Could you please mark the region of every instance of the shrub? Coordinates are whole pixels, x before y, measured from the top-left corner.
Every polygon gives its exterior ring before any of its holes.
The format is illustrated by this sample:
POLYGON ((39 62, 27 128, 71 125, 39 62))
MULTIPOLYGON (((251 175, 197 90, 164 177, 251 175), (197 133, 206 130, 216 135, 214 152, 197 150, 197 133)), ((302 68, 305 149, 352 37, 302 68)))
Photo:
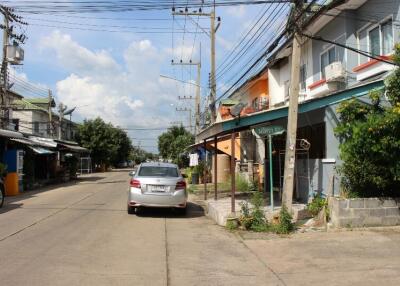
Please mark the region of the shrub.
MULTIPOLYGON (((369 94, 371 104, 355 99, 351 99, 340 104, 338 111, 340 118, 340 122, 335 130, 336 135, 340 141, 340 154, 343 164, 338 170, 342 177, 342 190, 351 197, 399 196, 400 184, 400 69, 396 69, 385 81, 386 95, 391 106, 381 105, 380 99, 383 95, 383 90, 372 90, 369 94)), ((394 59, 395 63, 400 63, 400 45, 397 43, 394 59)))
POLYGON ((186 180, 187 178, 187 182, 191 183, 192 181, 193 167, 188 167, 184 169, 184 173, 187 177, 186 180))
POLYGON ((261 192, 256 192, 252 194, 251 202, 253 206, 252 208, 249 207, 249 203, 247 201, 241 203, 241 215, 239 219, 240 224, 247 230, 250 230, 258 232, 268 231, 268 224, 263 210, 264 202, 263 196, 261 192))
POLYGON ((276 225, 274 227, 275 232, 279 234, 288 234, 294 231, 295 227, 294 223, 292 222, 292 218, 293 219, 286 206, 284 205, 282 205, 279 215, 279 223, 276 225))
POLYGON ((226 223, 226 228, 231 231, 236 230, 238 227, 238 222, 236 220, 228 219, 226 223))
POLYGON ((313 198, 311 202, 307 204, 307 209, 311 214, 313 217, 317 216, 324 207, 327 208, 327 201, 326 199, 322 197, 320 193, 316 193, 313 198))

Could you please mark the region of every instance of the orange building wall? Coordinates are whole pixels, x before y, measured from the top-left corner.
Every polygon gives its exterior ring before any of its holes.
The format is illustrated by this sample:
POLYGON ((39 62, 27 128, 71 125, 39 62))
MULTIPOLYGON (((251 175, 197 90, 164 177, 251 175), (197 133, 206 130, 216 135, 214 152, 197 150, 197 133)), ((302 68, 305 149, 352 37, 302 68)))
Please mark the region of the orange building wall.
POLYGON ((268 89, 268 81, 267 79, 263 79, 258 81, 249 88, 249 105, 255 98, 260 97, 268 97, 269 92, 268 89))
MULTIPOLYGON (((221 151, 230 156, 231 154, 231 140, 229 139, 225 140, 224 140, 217 143, 217 148, 221 151)), ((236 160, 241 160, 241 142, 239 138, 236 138, 235 141, 235 156, 236 160)), ((214 146, 213 142, 209 145, 214 146)))

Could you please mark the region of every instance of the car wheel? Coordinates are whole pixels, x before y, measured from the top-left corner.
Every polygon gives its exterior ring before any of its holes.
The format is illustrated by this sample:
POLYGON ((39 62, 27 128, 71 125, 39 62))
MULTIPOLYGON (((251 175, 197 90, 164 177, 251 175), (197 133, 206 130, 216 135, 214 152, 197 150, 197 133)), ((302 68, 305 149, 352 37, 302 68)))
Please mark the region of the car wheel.
POLYGON ((0 185, 0 207, 2 207, 4 203, 5 195, 4 186, 2 185, 0 185))
POLYGON ((131 206, 128 205, 127 208, 127 213, 130 214, 130 215, 135 213, 135 208, 131 206))

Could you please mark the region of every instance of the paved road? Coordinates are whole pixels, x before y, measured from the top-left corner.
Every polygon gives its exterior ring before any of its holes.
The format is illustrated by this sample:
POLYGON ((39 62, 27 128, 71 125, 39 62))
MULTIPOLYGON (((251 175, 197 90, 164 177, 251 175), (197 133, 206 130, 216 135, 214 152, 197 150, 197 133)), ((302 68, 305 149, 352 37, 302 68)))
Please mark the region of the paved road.
POLYGON ((66 185, 39 192, 30 192, 16 198, 8 199, 7 206, 0 210, 0 286, 37 285, 152 285, 303 285, 400 285, 400 229, 382 231, 351 231, 336 233, 317 233, 297 234, 287 238, 280 238, 270 234, 238 233, 233 234, 217 226, 204 216, 202 208, 190 203, 188 214, 183 218, 170 211, 162 210, 144 212, 140 217, 126 213, 126 194, 128 175, 126 171, 121 171, 86 177, 76 184, 66 185))
POLYGON ((217 226, 204 216, 202 208, 194 204, 190 204, 188 214, 182 218, 170 211, 146 211, 140 216, 128 215, 126 211, 126 191, 128 180, 127 171, 121 171, 87 177, 78 183, 51 189, 35 193, 31 192, 21 197, 9 199, 6 207, 0 210, 0 285, 132 285, 281 285, 280 278, 236 236, 217 226))

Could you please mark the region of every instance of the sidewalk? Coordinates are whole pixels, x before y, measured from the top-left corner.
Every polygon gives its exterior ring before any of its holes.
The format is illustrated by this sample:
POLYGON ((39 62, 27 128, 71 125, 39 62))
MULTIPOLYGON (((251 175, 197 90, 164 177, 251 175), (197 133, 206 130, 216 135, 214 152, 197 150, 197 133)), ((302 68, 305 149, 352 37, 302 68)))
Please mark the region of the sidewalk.
POLYGON ((364 286, 371 285, 400 285, 400 227, 395 227, 382 230, 368 229, 353 231, 329 232, 297 233, 284 238, 276 235, 248 233, 238 233, 238 236, 250 251, 280 278, 284 285, 360 285, 364 286))
MULTIPOLYGON (((212 199, 205 202, 206 206, 206 210, 207 216, 214 220, 218 225, 222 226, 226 226, 226 221, 228 217, 232 217, 231 208, 231 198, 222 198, 215 201, 212 199)), ((296 221, 304 218, 306 214, 305 210, 306 206, 305 204, 293 204, 293 219, 296 221)), ((272 210, 270 206, 265 206, 264 209, 265 215, 268 220, 272 220, 273 217, 278 214, 281 208, 277 203, 273 210, 272 210)), ((246 200, 240 199, 235 199, 235 216, 239 216, 241 208, 240 204, 246 200)))

